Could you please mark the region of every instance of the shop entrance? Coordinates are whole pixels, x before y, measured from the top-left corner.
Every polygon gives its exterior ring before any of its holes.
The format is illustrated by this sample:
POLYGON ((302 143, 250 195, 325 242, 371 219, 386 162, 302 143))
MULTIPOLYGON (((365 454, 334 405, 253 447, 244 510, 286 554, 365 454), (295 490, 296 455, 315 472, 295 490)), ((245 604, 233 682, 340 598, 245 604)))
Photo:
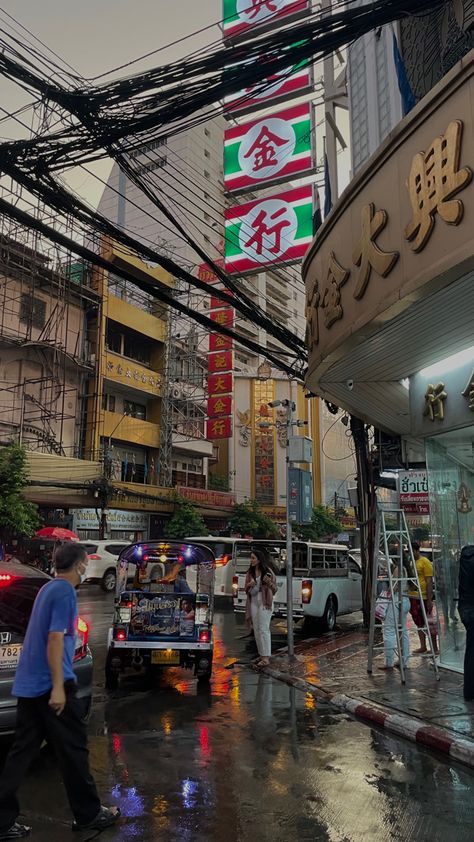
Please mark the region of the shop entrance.
POLYGON ((457 610, 459 559, 461 548, 465 545, 474 543, 474 425, 426 439, 426 455, 430 501, 430 508, 436 588, 436 603, 440 621, 440 665, 462 671, 465 645, 465 633, 457 610))

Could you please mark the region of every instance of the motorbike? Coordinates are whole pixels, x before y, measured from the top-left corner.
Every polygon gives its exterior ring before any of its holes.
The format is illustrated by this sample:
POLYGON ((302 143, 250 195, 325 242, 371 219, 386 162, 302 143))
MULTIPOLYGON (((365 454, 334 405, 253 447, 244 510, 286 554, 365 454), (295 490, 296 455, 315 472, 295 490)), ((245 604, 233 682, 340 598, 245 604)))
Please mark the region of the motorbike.
POLYGON ((108 633, 108 647, 105 668, 105 681, 107 689, 115 689, 123 675, 130 671, 156 672, 169 667, 181 667, 193 670, 198 682, 209 682, 212 674, 215 558, 209 547, 192 543, 151 541, 132 544, 122 551, 118 560, 113 624, 108 633))

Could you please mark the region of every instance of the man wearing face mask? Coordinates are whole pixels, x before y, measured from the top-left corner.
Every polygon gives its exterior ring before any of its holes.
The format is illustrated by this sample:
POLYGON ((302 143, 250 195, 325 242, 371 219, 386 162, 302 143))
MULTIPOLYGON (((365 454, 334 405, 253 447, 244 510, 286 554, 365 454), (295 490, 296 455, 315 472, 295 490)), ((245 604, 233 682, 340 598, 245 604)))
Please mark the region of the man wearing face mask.
POLYGON ((76 589, 85 577, 88 560, 85 549, 78 544, 71 543, 60 546, 55 555, 56 578, 45 585, 37 595, 28 626, 12 692, 18 698, 16 728, 14 742, 7 758, 0 781, 0 841, 24 838, 32 829, 16 821, 20 810, 16 793, 44 739, 53 747, 58 761, 71 809, 74 816, 73 829, 103 829, 115 823, 120 815, 119 809, 102 807, 89 766, 86 727, 84 723, 82 705, 76 694, 76 683, 73 667, 77 613, 76 589))

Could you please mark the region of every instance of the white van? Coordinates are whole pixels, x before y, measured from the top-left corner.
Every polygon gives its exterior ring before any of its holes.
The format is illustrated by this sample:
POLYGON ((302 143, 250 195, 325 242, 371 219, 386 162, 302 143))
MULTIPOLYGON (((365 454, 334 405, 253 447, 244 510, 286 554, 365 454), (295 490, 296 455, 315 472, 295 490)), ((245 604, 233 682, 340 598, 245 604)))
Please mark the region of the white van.
MULTIPOLYGON (((334 629, 337 615, 347 614, 362 610, 362 572, 355 559, 351 558, 347 547, 342 545, 294 541, 293 546, 293 617, 317 621, 323 628, 330 631, 334 629)), ((283 566, 277 578, 278 589, 274 601, 274 615, 285 617, 287 612, 287 591, 286 572, 283 566)), ((245 576, 243 571, 234 577, 234 610, 245 611, 246 599, 244 586, 245 576)))
POLYGON ((252 547, 261 547, 269 552, 273 560, 275 571, 280 570, 286 560, 286 545, 284 540, 258 539, 212 536, 186 537, 185 541, 208 546, 214 554, 216 561, 215 596, 232 600, 233 594, 233 579, 236 574, 245 572, 250 567, 250 555, 252 547))

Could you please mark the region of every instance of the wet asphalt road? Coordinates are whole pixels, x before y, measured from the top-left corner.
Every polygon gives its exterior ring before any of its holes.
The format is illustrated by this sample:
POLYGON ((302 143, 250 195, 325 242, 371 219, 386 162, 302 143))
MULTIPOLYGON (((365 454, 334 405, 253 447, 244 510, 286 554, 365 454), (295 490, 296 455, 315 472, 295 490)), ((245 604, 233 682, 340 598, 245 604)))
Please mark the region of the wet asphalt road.
MULTIPOLYGON (((106 634, 113 601, 91 585, 80 595, 81 613, 92 625, 91 643, 96 667, 93 715, 90 724, 91 763, 105 803, 118 803, 124 815, 119 826, 101 835, 102 841, 236 842, 242 840, 270 842, 382 842, 386 840, 416 840, 420 842, 461 842, 474 839, 474 775, 460 767, 340 714, 295 690, 241 666, 225 669, 232 659, 248 660, 253 653, 243 625, 227 610, 216 616, 217 647, 214 676, 210 689, 199 691, 190 673, 170 669, 165 678, 151 689, 136 675, 109 696, 102 687, 106 634)), ((72 834, 64 792, 53 759, 44 753, 34 765, 20 793, 25 818, 34 825, 33 841, 40 842, 86 841, 97 837, 90 833, 72 834)), ((275 641, 283 640, 283 627, 276 627, 275 641)))

